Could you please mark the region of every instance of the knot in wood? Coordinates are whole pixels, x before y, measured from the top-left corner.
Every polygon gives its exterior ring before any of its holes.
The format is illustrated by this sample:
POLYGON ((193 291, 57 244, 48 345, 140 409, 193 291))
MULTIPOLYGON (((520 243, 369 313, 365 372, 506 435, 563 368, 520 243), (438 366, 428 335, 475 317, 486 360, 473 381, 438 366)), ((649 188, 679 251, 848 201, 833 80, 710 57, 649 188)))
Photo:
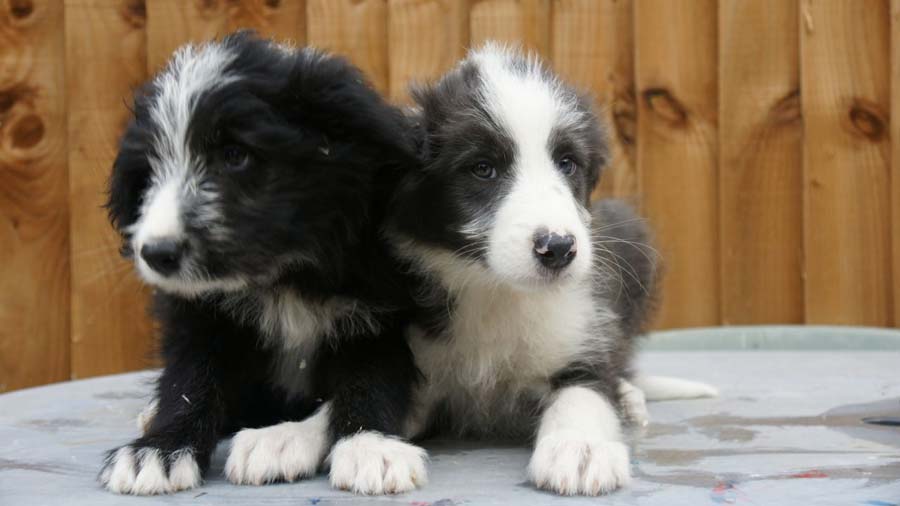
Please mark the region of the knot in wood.
POLYGON ((643 91, 643 97, 647 107, 673 126, 684 126, 687 122, 687 110, 669 91, 664 88, 651 88, 643 91))
POLYGON ((45 134, 45 128, 44 123, 40 117, 33 114, 29 114, 16 122, 12 128, 11 134, 12 146, 18 149, 28 149, 33 147, 39 143, 43 138, 45 134))

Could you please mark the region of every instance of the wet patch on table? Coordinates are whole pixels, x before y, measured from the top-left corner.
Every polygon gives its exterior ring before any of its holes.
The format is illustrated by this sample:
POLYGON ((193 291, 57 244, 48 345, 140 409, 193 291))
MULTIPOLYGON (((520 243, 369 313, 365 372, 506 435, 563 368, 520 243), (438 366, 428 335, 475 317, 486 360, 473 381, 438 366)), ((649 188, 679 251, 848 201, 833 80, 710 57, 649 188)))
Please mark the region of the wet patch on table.
POLYGON ((724 413, 696 417, 685 420, 688 425, 698 428, 701 433, 723 441, 748 441, 753 438, 746 427, 760 426, 783 427, 808 427, 819 426, 843 432, 857 438, 897 447, 900 447, 900 441, 896 428, 885 425, 867 424, 863 419, 872 418, 887 418, 900 416, 900 399, 890 399, 866 403, 854 404, 835 407, 819 415, 792 417, 762 417, 756 418, 736 416, 724 413), (728 437, 735 439, 724 439, 728 437))
POLYGON ((723 442, 748 442, 753 440, 756 436, 757 432, 749 429, 732 426, 723 426, 719 427, 705 427, 698 430, 705 435, 723 442))
POLYGON ((99 399, 119 400, 120 399, 146 399, 150 395, 146 392, 134 391, 109 391, 96 394, 92 397, 99 399))
POLYGON ((61 466, 55 464, 40 462, 31 462, 18 460, 14 459, 0 458, 0 472, 16 470, 21 470, 39 472, 53 474, 66 474, 67 469, 61 466))
POLYGON ((55 433, 61 430, 88 426, 89 424, 88 420, 65 418, 54 418, 50 419, 36 419, 26 420, 18 425, 28 428, 31 428, 46 432, 55 433))
MULTIPOLYGON (((666 485, 675 485, 705 488, 727 483, 752 482, 756 481, 826 479, 835 480, 866 480, 865 487, 894 483, 900 474, 900 460, 870 466, 860 466, 814 469, 791 471, 784 473, 768 474, 714 473, 687 468, 669 473, 654 474, 645 472, 639 468, 635 470, 635 477, 648 482, 666 485)), ((773 453, 771 452, 753 452, 757 453, 773 453)))

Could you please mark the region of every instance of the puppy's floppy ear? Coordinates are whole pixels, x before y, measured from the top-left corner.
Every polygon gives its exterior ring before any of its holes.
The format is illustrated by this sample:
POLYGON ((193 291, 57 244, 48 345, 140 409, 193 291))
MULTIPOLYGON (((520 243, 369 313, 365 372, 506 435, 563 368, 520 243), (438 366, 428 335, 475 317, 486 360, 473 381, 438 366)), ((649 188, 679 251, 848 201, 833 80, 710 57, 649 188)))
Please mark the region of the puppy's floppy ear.
POLYGON ((112 171, 107 183, 107 199, 105 205, 111 224, 120 232, 137 220, 142 197, 149 184, 151 170, 142 138, 145 134, 135 120, 130 120, 120 143, 120 148, 113 165, 112 171))
POLYGON ((440 100, 434 85, 415 85, 410 88, 411 95, 417 107, 414 113, 417 137, 418 151, 423 160, 433 160, 440 151, 440 143, 437 137, 438 125, 442 124, 446 118, 440 105, 440 100))
POLYGON ((295 113, 303 115, 306 123, 312 122, 321 127, 332 137, 346 139, 363 145, 369 144, 378 149, 386 156, 392 156, 403 162, 411 162, 415 160, 416 143, 411 122, 400 109, 391 105, 379 95, 359 70, 342 57, 328 55, 308 48, 296 51, 288 84, 292 100, 297 106, 295 113))
POLYGON ((121 233, 138 219, 139 210, 144 193, 150 185, 152 169, 148 158, 152 136, 149 125, 149 100, 153 92, 153 84, 149 82, 136 90, 133 103, 133 117, 128 123, 120 140, 118 152, 113 164, 112 171, 107 182, 107 199, 104 205, 107 211, 111 224, 121 233))
POLYGON ((424 137, 421 142, 421 152, 426 160, 432 160, 440 153, 443 143, 441 132, 441 126, 446 125, 451 113, 468 108, 466 103, 478 90, 480 76, 477 66, 470 62, 464 62, 440 79, 437 83, 415 86, 411 87, 411 95, 420 110, 418 112, 419 120, 424 137))
POLYGON ((595 103, 592 96, 588 93, 578 93, 577 98, 578 107, 585 113, 579 129, 581 134, 585 139, 585 144, 590 147, 590 157, 588 169, 588 184, 591 191, 596 187, 609 160, 609 133, 605 124, 601 120, 593 104, 595 103))

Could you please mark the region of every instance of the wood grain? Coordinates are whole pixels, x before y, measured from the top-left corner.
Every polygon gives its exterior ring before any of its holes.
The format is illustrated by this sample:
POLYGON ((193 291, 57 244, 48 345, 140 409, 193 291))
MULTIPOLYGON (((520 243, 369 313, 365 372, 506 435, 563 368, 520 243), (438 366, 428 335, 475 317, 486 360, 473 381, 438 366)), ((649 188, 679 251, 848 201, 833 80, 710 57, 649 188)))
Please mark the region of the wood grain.
POLYGON ((227 27, 229 31, 245 28, 251 28, 265 36, 296 45, 302 45, 306 43, 306 0, 242 0, 229 3, 228 22, 227 27))
POLYGON ((551 52, 553 67, 569 82, 591 93, 595 97, 597 111, 602 115, 608 128, 611 158, 595 193, 595 197, 612 196, 636 199, 638 192, 638 179, 634 162, 635 120, 633 12, 633 2, 628 0, 560 0, 553 4, 551 52))
POLYGON ((666 266, 659 325, 663 328, 719 324, 719 288, 717 150, 717 11, 715 0, 643 0, 635 4, 636 80, 639 93, 637 160, 641 181, 643 209, 654 227, 666 266))
POLYGON ((69 243, 66 147, 63 11, 62 5, 52 0, 0 4, 0 162, 0 393, 8 390, 68 379, 70 374, 69 315, 69 243))
POLYGON ((465 55, 469 37, 468 12, 468 0, 390 0, 389 7, 388 50, 389 54, 390 96, 395 102, 408 102, 408 90, 411 83, 423 83, 435 80, 448 70, 465 55))
POLYGON ((472 47, 476 47, 488 40, 494 40, 523 46, 524 48, 535 51, 546 58, 550 56, 551 37, 550 32, 551 4, 550 0, 478 0, 473 3, 470 12, 470 42, 472 47))
POLYGON ((720 202, 722 319, 724 324, 775 323, 802 323, 804 319, 802 265, 802 123, 800 115, 799 62, 798 47, 798 10, 796 5, 780 0, 722 0, 719 4, 719 76, 720 202))
POLYGON ((72 357, 72 377, 77 378, 144 368, 151 363, 148 358, 152 343, 152 328, 146 315, 147 292, 137 280, 130 263, 121 259, 118 253, 120 241, 109 224, 103 208, 105 186, 116 152, 118 139, 129 116, 127 107, 133 91, 146 77, 145 13, 142 2, 135 0, 66 0, 66 74, 68 106, 69 164, 69 187, 72 281, 71 293, 72 357))
POLYGON ((900 90, 900 47, 900 0, 892 0, 891 5, 891 115, 891 141, 892 151, 891 170, 892 192, 891 198, 892 218, 893 258, 893 285, 892 289, 893 309, 893 325, 900 328, 900 90))
POLYGON ((301 44, 305 42, 305 5, 303 0, 253 0, 236 2, 220 0, 147 0, 147 25, 148 67, 151 74, 159 70, 168 60, 172 52, 181 45, 188 42, 198 43, 223 36, 239 29, 252 29, 267 37, 301 44))
POLYGON ((803 110, 805 133, 804 155, 806 302, 807 321, 811 323, 888 325, 892 322, 890 239, 890 202, 889 63, 890 45, 888 0, 837 0, 822 2, 803 0, 800 14, 803 110))
POLYGON ((376 88, 385 93, 389 92, 388 43, 387 29, 388 23, 388 8, 386 0, 307 0, 307 35, 309 44, 321 48, 346 56, 364 72, 376 88))

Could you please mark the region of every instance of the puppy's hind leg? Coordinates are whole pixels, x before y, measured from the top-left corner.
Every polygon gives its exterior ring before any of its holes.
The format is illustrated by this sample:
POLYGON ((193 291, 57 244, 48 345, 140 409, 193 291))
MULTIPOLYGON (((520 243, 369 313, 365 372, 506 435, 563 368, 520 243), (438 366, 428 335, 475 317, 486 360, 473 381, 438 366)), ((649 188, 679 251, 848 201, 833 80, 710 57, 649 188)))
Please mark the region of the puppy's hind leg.
POLYGON ((646 427, 649 423, 649 415, 646 403, 646 399, 643 391, 635 386, 630 382, 624 379, 620 379, 618 388, 621 410, 626 421, 637 427, 646 427))

